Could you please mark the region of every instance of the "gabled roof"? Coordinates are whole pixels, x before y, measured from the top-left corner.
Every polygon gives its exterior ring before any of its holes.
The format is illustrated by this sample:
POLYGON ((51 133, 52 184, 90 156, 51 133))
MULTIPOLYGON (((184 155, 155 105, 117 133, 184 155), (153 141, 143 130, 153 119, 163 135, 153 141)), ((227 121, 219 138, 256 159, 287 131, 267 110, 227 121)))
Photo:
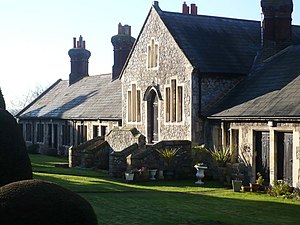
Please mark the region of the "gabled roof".
POLYGON ((300 49, 300 45, 296 46, 291 46, 287 48, 265 61, 256 65, 251 73, 224 98, 215 106, 207 116, 211 118, 291 118, 300 117, 300 49))
POLYGON ((193 15, 161 11, 158 12, 161 18, 178 44, 193 66, 198 68, 200 72, 207 73, 247 74, 252 66, 255 57, 261 46, 260 30, 260 21, 255 21, 226 18, 213 16, 193 15))
POLYGON ((79 81, 69 86, 69 81, 65 80, 64 81, 60 80, 57 82, 35 101, 20 112, 17 117, 21 119, 37 118, 44 119, 91 119, 121 119, 121 111, 122 107, 121 98, 121 84, 120 80, 111 81, 111 74, 103 74, 105 75, 90 76, 84 77, 79 81))

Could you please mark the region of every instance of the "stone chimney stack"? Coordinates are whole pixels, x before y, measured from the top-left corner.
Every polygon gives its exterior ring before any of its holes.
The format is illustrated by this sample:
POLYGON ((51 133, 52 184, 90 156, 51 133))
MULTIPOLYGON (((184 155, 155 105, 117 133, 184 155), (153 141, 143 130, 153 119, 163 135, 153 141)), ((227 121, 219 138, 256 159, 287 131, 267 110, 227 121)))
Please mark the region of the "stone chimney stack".
POLYGON ((186 3, 185 1, 182 6, 182 13, 185 14, 189 14, 189 7, 186 3))
POLYGON ((112 37, 111 40, 112 44, 114 48, 114 64, 112 70, 112 80, 119 78, 121 72, 128 56, 135 41, 135 40, 136 39, 131 36, 131 26, 127 25, 122 26, 121 22, 120 24, 119 22, 118 29, 118 34, 112 37))
POLYGON ((182 6, 182 13, 185 14, 190 15, 188 14, 193 15, 197 15, 198 13, 198 6, 197 8, 196 4, 192 4, 191 3, 190 8, 186 3, 185 1, 182 6))
POLYGON ((90 51, 86 50, 85 47, 85 41, 83 41, 83 39, 81 35, 80 36, 78 42, 75 37, 74 39, 73 37, 73 48, 69 50, 69 52, 68 53, 71 59, 71 72, 69 76, 69 85, 71 85, 82 79, 83 77, 88 76, 88 60, 91 55, 90 51))
POLYGON ((263 16, 262 26, 263 54, 263 59, 269 58, 271 56, 282 50, 292 44, 292 23, 293 1, 291 0, 261 0, 261 4, 263 16))

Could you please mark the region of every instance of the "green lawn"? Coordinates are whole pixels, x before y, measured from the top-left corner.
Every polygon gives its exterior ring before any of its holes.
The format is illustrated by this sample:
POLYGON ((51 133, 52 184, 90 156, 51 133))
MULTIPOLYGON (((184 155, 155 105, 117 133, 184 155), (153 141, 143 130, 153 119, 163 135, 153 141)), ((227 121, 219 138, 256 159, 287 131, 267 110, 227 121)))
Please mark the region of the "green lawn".
POLYGON ((126 224, 135 225, 153 224, 158 225, 179 224, 194 225, 192 224, 209 225, 250 225, 254 224, 273 225, 277 225, 300 224, 300 202, 271 197, 265 194, 247 193, 235 193, 227 188, 219 187, 216 183, 208 182, 203 186, 199 187, 195 185, 193 180, 178 181, 150 182, 131 184, 127 184, 120 180, 111 179, 107 173, 103 173, 88 170, 59 168, 53 167, 57 163, 65 163, 66 161, 60 158, 37 155, 30 155, 32 163, 35 178, 54 182, 74 191, 78 193, 88 200, 92 205, 98 217, 99 224, 120 225, 126 224))

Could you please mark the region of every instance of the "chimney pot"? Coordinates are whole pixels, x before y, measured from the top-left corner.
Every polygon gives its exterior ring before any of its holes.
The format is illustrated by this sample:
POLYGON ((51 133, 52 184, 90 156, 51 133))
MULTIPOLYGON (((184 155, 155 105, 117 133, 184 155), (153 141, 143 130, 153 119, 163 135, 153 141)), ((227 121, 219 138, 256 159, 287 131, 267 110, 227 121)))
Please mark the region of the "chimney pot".
POLYGON ((73 48, 76 48, 76 37, 74 37, 73 40, 73 48))
POLYGON ((197 15, 198 14, 197 9, 197 8, 196 4, 191 4, 191 14, 193 15, 197 15))
POLYGON ((182 13, 185 14, 189 14, 189 7, 186 3, 185 1, 182 6, 182 13))

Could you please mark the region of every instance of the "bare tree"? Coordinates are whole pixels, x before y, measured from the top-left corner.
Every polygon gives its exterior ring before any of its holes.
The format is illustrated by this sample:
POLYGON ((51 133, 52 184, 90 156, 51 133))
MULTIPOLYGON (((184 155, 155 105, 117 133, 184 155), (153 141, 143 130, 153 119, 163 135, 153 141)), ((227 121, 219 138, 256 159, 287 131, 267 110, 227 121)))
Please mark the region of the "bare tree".
POLYGON ((41 85, 38 85, 36 86, 20 97, 10 101, 10 106, 8 107, 8 111, 13 115, 15 115, 23 109, 29 104, 42 94, 46 89, 47 88, 41 85))

